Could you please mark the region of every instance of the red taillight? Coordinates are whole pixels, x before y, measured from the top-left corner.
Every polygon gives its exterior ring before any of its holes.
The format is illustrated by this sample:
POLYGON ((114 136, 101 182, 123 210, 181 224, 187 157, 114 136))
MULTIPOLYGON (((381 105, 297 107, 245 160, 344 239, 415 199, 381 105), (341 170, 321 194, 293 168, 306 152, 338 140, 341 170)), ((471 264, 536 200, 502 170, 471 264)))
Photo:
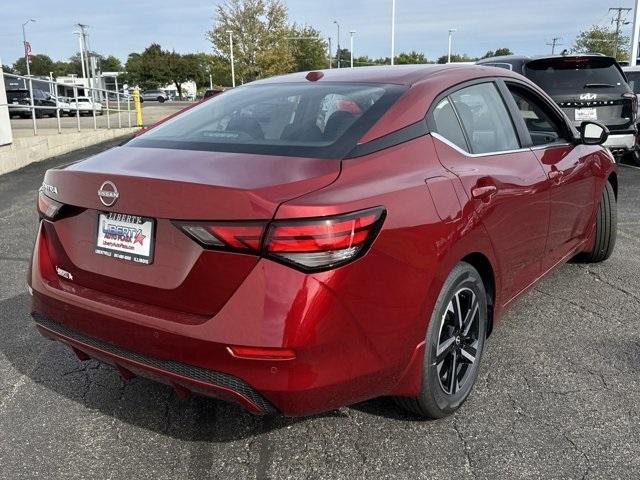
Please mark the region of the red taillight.
POLYGON ((363 253, 374 238, 377 232, 384 213, 383 208, 376 208, 339 216, 302 220, 278 221, 271 224, 265 240, 264 251, 267 256, 280 260, 304 270, 319 270, 332 268, 355 259, 363 253))
POLYGON ((363 254, 374 239, 383 221, 385 210, 381 207, 374 208, 337 216, 313 218, 301 220, 278 220, 270 222, 174 222, 184 232, 206 248, 237 251, 262 255, 305 271, 319 271, 333 268, 353 260, 363 254))
POLYGON ((57 215, 60 211, 64 204, 52 199, 44 194, 41 190, 38 194, 37 207, 41 218, 45 218, 49 220, 53 220, 57 215))
POLYGON ((186 222, 175 222, 179 227, 189 235, 204 246, 209 248, 226 249, 253 252, 259 252, 263 235, 266 227, 266 222, 218 222, 214 223, 196 222, 192 223, 186 222))
POLYGON ((634 119, 637 115, 638 111, 638 97, 636 94, 629 92, 623 94, 623 97, 631 100, 632 104, 632 112, 634 116, 634 119))

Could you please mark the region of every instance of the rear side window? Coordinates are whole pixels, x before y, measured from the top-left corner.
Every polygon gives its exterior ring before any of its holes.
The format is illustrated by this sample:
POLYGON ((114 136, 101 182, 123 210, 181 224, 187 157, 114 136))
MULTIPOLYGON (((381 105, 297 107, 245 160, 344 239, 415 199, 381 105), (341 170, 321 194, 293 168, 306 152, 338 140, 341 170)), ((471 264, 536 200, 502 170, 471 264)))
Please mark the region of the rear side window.
POLYGON ((525 67, 525 75, 550 94, 555 95, 582 93, 586 89, 602 89, 607 92, 624 93, 629 90, 624 78, 613 57, 563 57, 530 61, 525 67))
POLYGON ((450 97, 463 125, 470 143, 472 153, 486 153, 513 150, 520 148, 519 142, 509 113, 494 83, 483 83, 464 88, 453 93, 450 97))
POLYGON ((435 127, 435 132, 465 151, 468 151, 467 143, 461 126, 448 98, 446 98, 440 101, 433 111, 433 120, 435 127))
POLYGON ((391 85, 340 83, 317 83, 307 82, 258 85, 248 85, 225 92, 187 111, 128 143, 128 146, 171 148, 296 156, 328 158, 343 158, 356 146, 357 141, 405 90, 405 86, 391 85))

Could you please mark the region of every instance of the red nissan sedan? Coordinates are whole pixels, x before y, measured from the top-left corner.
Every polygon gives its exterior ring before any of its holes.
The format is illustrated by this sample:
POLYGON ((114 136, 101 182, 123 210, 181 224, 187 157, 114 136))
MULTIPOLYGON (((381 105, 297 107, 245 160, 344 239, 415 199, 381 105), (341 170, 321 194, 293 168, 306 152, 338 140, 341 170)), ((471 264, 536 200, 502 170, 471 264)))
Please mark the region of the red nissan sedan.
POLYGON ((123 145, 71 165, 47 171, 38 199, 40 222, 29 278, 33 317, 41 334, 69 345, 81 360, 93 358, 113 365, 125 379, 138 375, 171 385, 181 398, 195 393, 235 402, 257 414, 308 415, 380 396, 394 396, 401 407, 433 419, 453 413, 464 403, 474 386, 488 333, 508 305, 548 272, 569 259, 600 263, 611 255, 616 237, 617 179, 613 157, 601 146, 609 132, 598 123, 584 122, 578 131, 544 92, 523 77, 500 68, 434 65, 359 68, 295 74, 259 81, 228 91, 175 117, 123 145))

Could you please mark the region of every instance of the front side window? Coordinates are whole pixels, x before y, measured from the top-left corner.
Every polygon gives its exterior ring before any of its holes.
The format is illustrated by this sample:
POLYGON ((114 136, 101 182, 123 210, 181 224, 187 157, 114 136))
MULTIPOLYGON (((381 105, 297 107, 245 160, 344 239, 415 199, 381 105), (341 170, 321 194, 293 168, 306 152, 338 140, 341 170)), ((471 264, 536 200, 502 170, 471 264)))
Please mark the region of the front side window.
POLYGON ((457 91, 450 95, 454 106, 461 120, 469 141, 472 153, 476 154, 514 150, 520 148, 519 142, 509 113, 494 83, 483 83, 470 86, 457 91))
POLYGON ((557 121, 540 100, 536 98, 534 94, 523 89, 513 86, 508 86, 510 91, 522 116, 531 137, 532 142, 534 146, 544 145, 563 141, 562 134, 562 129, 557 121))
POLYGON ((128 146, 171 148, 298 156, 312 156, 324 158, 339 158, 355 147, 357 141, 404 91, 406 87, 395 85, 339 83, 310 83, 301 83, 250 85, 234 89, 217 96, 153 129, 130 142, 128 146))

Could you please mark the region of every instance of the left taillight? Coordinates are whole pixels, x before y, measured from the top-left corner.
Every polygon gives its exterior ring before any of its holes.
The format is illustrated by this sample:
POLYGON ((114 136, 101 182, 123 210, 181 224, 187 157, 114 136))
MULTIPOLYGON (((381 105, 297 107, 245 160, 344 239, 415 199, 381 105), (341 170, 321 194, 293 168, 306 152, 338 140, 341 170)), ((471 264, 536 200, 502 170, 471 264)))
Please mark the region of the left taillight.
POLYGON ((304 271, 313 272, 331 269, 354 260, 364 254, 375 238, 384 220, 385 210, 382 206, 335 216, 265 222, 173 222, 179 228, 205 248, 234 251, 260 255, 304 271))
POLYGON ((40 217, 50 220, 54 220, 59 214, 64 204, 57 201, 47 196, 40 190, 38 194, 37 206, 40 217))

